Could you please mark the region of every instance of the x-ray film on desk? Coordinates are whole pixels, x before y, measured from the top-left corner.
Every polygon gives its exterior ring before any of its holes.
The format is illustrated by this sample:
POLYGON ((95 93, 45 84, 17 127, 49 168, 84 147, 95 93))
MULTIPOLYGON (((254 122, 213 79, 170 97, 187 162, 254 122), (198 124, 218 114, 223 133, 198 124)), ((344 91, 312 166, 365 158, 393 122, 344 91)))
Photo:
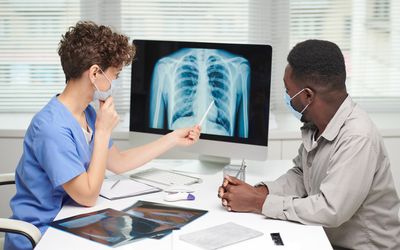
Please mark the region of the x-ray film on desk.
MULTIPOLYGON (((202 216, 208 212, 207 210, 196 209, 176 206, 166 204, 144 201, 140 200, 123 211, 134 216, 138 217, 158 223, 165 224, 177 229, 181 228, 191 222, 202 216)), ((153 239, 159 239, 170 233, 172 231, 164 231, 156 235, 152 236, 153 239)))
POLYGON ((137 40, 133 42, 137 50, 137 59, 132 66, 132 101, 131 108, 142 111, 136 112, 131 122, 131 131, 159 133, 199 124, 204 114, 207 114, 202 125, 202 138, 226 141, 248 143, 258 145, 266 145, 268 126, 269 100, 272 48, 266 45, 232 44, 137 40), (208 107, 212 103, 211 107, 208 113, 208 107))
POLYGON ((166 231, 169 232, 173 229, 178 228, 174 225, 148 220, 137 216, 113 209, 108 208, 103 210, 77 215, 50 223, 51 226, 84 238, 90 240, 112 247, 118 246, 137 240, 145 238, 150 238, 166 231))

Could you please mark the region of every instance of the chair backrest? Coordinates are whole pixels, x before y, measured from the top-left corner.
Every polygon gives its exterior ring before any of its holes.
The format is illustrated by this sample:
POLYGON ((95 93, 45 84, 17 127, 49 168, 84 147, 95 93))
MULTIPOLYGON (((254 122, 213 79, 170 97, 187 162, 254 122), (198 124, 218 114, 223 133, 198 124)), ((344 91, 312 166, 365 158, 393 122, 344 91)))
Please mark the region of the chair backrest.
MULTIPOLYGON (((10 185, 15 184, 15 174, 13 173, 9 173, 5 174, 0 174, 0 186, 5 185, 10 185)), ((0 250, 3 250, 4 242, 4 238, 5 234, 2 232, 0 232, 0 250)))
POLYGON ((15 193, 15 174, 13 173, 0 173, 0 197, 2 197, 2 201, 0 204, 0 219, 1 217, 5 218, 10 216, 12 212, 8 202, 12 197, 15 193))
MULTIPOLYGON (((39 229, 34 225, 24 221, 16 220, 12 219, 0 218, 0 232, 16 233, 25 236, 29 240, 34 248, 39 241, 41 237, 41 233, 39 229)), ((15 184, 15 173, 8 173, 6 174, 0 174, 0 186, 5 185, 11 185, 15 184)), ((0 250, 2 250, 4 243, 4 238, 0 237, 0 250)))
POLYGON ((15 174, 13 173, 6 173, 4 174, 0 174, 0 185, 6 185, 15 184, 15 174))

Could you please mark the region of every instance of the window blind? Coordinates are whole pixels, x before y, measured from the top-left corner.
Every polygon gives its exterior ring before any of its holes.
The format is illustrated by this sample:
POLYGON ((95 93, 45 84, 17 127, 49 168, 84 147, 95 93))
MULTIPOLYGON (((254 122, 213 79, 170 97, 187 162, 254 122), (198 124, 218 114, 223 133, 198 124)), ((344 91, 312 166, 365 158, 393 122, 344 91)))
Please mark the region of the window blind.
POLYGON ((400 53, 400 8, 400 1, 388 0, 331 0, 290 0, 290 48, 300 41, 311 38, 329 40, 338 44, 344 55, 347 68, 347 89, 352 97, 369 111, 383 111, 387 112, 400 111, 400 60, 398 60, 400 53))
POLYGON ((0 0, 0 112, 14 113, 15 112, 36 112, 56 93, 60 92, 64 86, 65 78, 59 60, 57 52, 58 43, 63 33, 80 18, 80 0, 61 1, 53 0, 28 1, 14 0, 0 0))
MULTIPOLYGON (((266 1, 260 0, 219 0, 213 1, 193 0, 187 1, 151 0, 87 1, 28 1, 8 1, 0 0, 0 6, 2 14, 0 18, 0 34, 7 34, 0 37, 1 69, 0 83, 1 89, 0 112, 35 112, 47 102, 51 96, 63 89, 64 78, 56 51, 59 40, 69 26, 74 24, 79 20, 92 20, 98 23, 109 25, 127 35, 132 39, 146 39, 238 43, 270 44, 274 47, 273 61, 278 57, 280 49, 275 48, 276 43, 286 50, 287 38, 282 39, 280 34, 287 34, 287 21, 284 27, 276 28, 277 20, 282 20, 282 13, 287 13, 288 4, 278 4, 271 0, 266 1)), ((121 76, 115 101, 118 112, 123 116, 129 111, 130 95, 130 84, 131 66, 125 68, 121 76)), ((273 68, 273 77, 278 74, 280 85, 282 72, 275 74, 277 66, 273 68)))
MULTIPOLYGON (((190 41, 244 43, 265 43, 273 46, 273 61, 271 95, 271 109, 279 112, 286 111, 282 100, 283 86, 282 80, 287 54, 296 43, 309 38, 326 39, 336 42, 341 48, 345 56, 348 72, 347 87, 354 99, 372 111, 399 111, 400 107, 400 45, 400 15, 400 2, 392 0, 288 0, 284 1, 262 0, 217 0, 213 1, 195 0, 182 1, 160 0, 120 0, 116 1, 72 0, 32 0, 28 1, 16 0, 0 0, 0 112, 12 113, 21 112, 36 112, 56 93, 64 88, 64 77, 57 53, 58 42, 69 26, 73 25, 79 20, 90 20, 112 26, 133 39, 177 40, 190 41)), ((117 111, 123 115, 129 111, 131 66, 123 70, 116 98, 117 111)))

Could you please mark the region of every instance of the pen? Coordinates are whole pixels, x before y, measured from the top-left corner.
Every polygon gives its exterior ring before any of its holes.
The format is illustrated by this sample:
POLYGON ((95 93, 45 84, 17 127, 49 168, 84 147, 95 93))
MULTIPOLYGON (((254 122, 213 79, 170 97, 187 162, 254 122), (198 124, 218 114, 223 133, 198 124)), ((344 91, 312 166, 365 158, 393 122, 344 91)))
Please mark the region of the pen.
POLYGON ((120 182, 120 179, 119 179, 109 188, 112 189, 120 182))
POLYGON ((207 109, 199 123, 199 126, 201 126, 210 110, 214 102, 214 99, 209 105, 207 109))
POLYGON ((241 165, 241 166, 237 173, 236 174, 235 178, 238 178, 241 172, 242 173, 246 167, 246 165, 244 160, 243 158, 241 165))

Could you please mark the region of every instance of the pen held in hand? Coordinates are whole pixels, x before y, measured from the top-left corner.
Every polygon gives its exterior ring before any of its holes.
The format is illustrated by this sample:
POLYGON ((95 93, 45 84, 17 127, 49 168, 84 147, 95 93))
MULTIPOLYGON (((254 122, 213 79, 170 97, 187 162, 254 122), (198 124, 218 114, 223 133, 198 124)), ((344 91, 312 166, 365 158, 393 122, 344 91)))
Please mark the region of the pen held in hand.
POLYGON ((120 179, 116 181, 110 188, 111 189, 113 189, 120 181, 120 179))
POLYGON ((211 108, 214 103, 214 99, 209 105, 206 111, 200 121, 198 125, 201 126, 207 116, 207 115, 209 112, 211 108))

